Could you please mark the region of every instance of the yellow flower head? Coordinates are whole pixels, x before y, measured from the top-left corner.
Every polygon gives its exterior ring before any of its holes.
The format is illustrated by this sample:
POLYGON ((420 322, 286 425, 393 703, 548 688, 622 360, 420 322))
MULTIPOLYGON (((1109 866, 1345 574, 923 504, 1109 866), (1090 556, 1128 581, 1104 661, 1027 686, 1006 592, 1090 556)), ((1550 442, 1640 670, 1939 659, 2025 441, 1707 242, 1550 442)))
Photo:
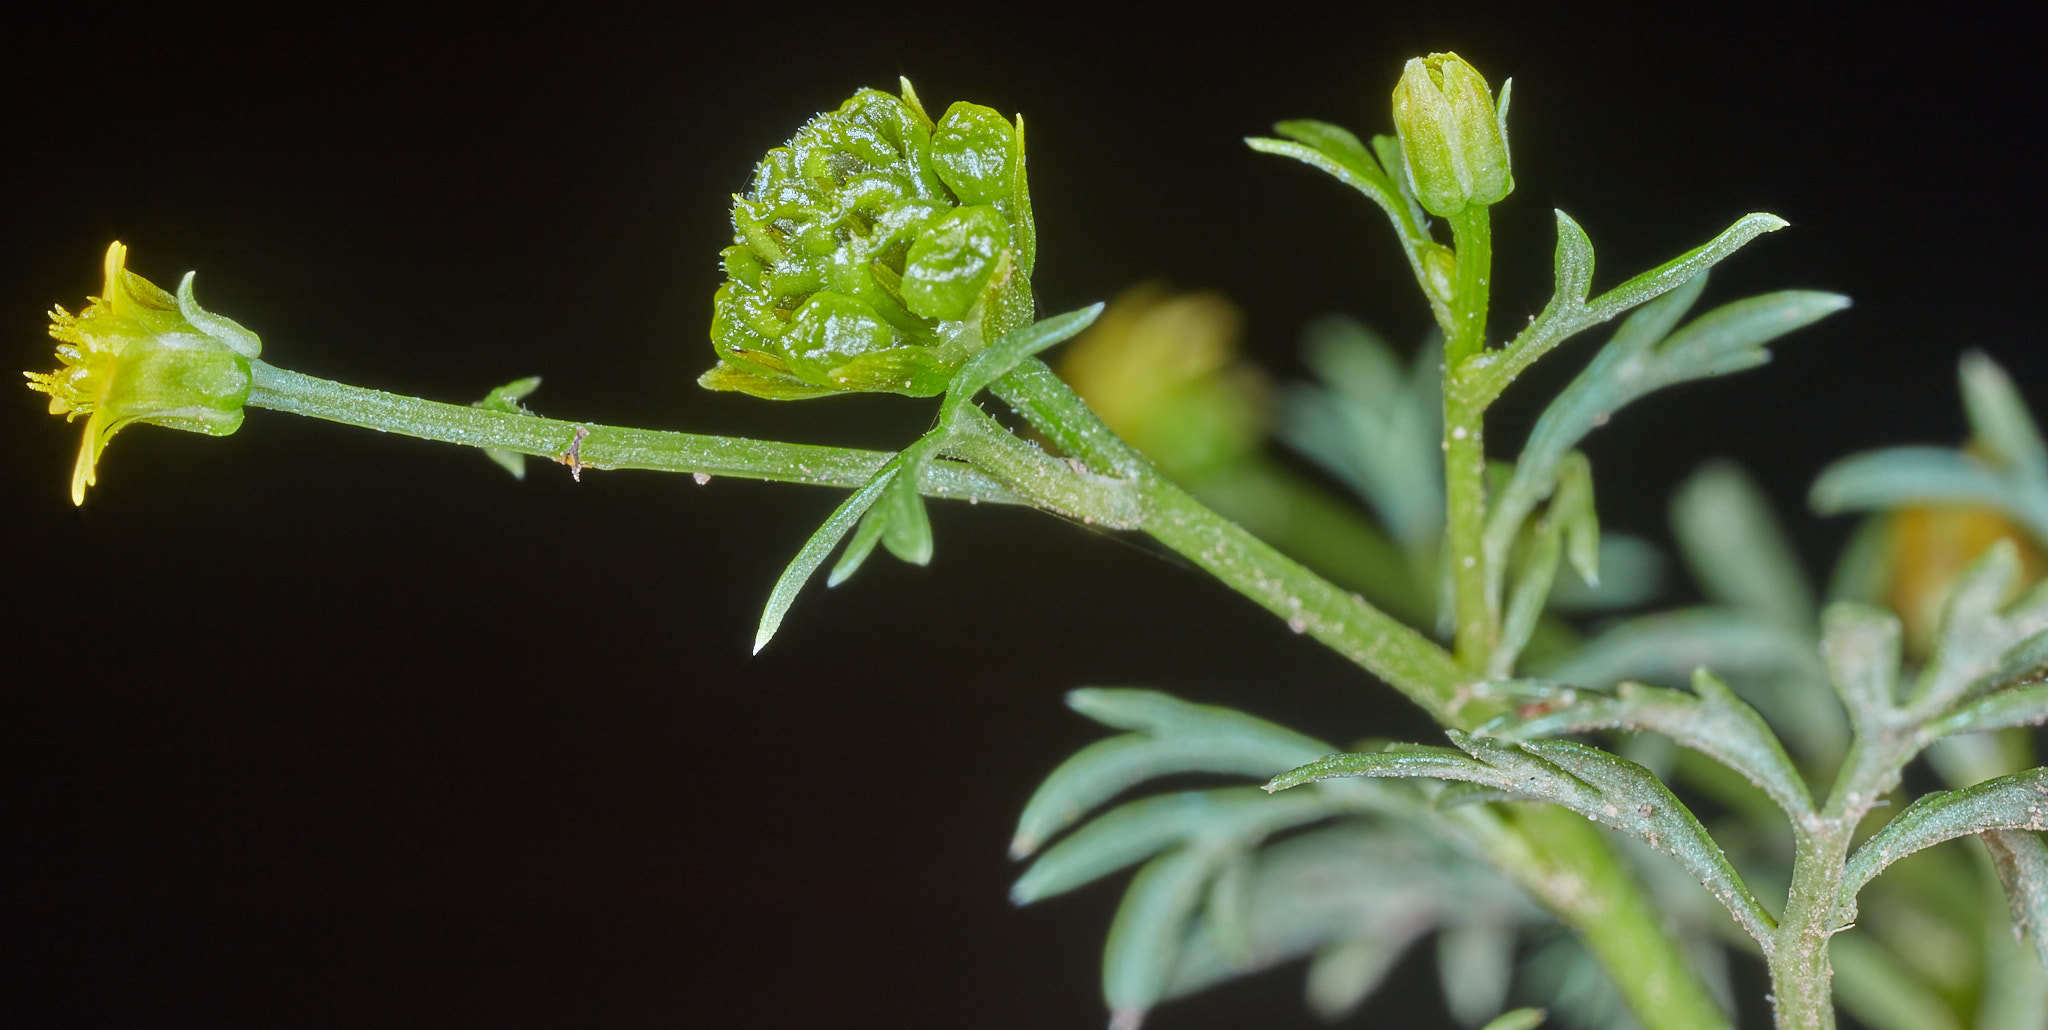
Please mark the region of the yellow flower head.
POLYGON ((125 268, 126 247, 115 241, 106 252, 104 287, 77 316, 58 306, 51 311, 50 336, 57 340, 58 369, 47 373, 25 372, 29 388, 50 395, 49 412, 72 419, 85 415, 88 419, 72 482, 72 501, 82 505, 86 488, 94 484, 96 463, 114 434, 131 423, 140 422, 222 437, 238 429, 251 381, 250 360, 261 351, 257 336, 230 319, 204 311, 192 296, 193 275, 187 272, 175 297, 125 268))

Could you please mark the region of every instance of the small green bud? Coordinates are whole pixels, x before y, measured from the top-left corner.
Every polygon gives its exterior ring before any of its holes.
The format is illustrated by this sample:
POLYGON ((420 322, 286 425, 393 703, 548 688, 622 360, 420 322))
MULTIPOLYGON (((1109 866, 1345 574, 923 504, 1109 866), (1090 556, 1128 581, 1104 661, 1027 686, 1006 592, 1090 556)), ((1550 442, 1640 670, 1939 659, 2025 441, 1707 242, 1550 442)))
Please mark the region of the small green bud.
POLYGON ((189 272, 174 297, 125 267, 126 247, 117 241, 106 251, 102 292, 75 316, 58 306, 51 313, 50 336, 57 340, 58 369, 48 373, 26 373, 29 388, 49 395, 49 413, 88 419, 72 482, 72 501, 82 505, 86 489, 95 483, 97 460, 115 434, 130 424, 142 423, 216 436, 232 434, 240 425, 253 377, 249 362, 261 352, 257 336, 228 318, 204 310, 195 299, 189 272))
POLYGON ((1513 188, 1505 118, 1506 88, 1498 112, 1486 80, 1469 64, 1452 52, 1409 60, 1393 93, 1394 116, 1409 182, 1424 209, 1442 218, 1457 214, 1470 205, 1488 206, 1502 200, 1513 188))
POLYGON ((711 337, 721 361, 700 379, 701 385, 776 399, 799 399, 861 390, 929 397, 943 392, 956 369, 988 343, 1031 320, 1029 279, 1035 247, 1024 169, 1022 129, 985 106, 957 102, 934 124, 906 82, 902 97, 863 89, 834 112, 820 115, 760 161, 750 190, 733 201, 734 241, 720 256, 728 280, 715 293, 711 337))
POLYGON ((1421 245, 1419 255, 1425 282, 1432 298, 1440 304, 1450 305, 1454 298, 1454 283, 1456 272, 1456 256, 1452 249, 1441 244, 1430 242, 1421 245))

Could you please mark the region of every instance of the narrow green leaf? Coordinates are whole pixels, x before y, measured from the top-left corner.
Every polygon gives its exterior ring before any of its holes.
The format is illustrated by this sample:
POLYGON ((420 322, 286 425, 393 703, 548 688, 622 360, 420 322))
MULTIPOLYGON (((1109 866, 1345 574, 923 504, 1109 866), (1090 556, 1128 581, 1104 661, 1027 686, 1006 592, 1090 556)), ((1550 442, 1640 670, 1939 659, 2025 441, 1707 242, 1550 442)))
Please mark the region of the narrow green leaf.
POLYGON ((1784 227, 1787 223, 1771 214, 1752 214, 1743 217, 1711 241, 1579 305, 1553 305, 1521 331, 1498 356, 1488 356, 1484 370, 1471 385, 1468 402, 1482 407, 1497 397, 1519 374, 1570 336, 1586 328, 1608 320, 1682 286, 1763 233, 1784 227))
POLYGON ((1593 505, 1591 467, 1581 453, 1571 452, 1556 467, 1556 485, 1549 511, 1539 520, 1513 560, 1514 583, 1506 604, 1498 644, 1490 660, 1489 673, 1497 677, 1509 675, 1548 604, 1561 556, 1567 556, 1582 580, 1598 582, 1598 521, 1593 505))
POLYGON ((1589 295, 1595 264, 1594 246, 1582 227, 1561 209, 1554 209, 1557 240, 1553 256, 1554 288, 1553 295, 1537 318, 1538 322, 1577 314, 1583 310, 1589 295))
POLYGON ((1842 934, 1831 940, 1831 951, 1836 973, 1835 993, 1842 1009, 1873 1030, 1967 1030, 1943 996, 1929 983, 1923 971, 1915 968, 1867 934, 1842 934))
POLYGON ((2015 664, 2014 681, 2040 665, 2040 653, 2032 648, 2013 654, 2013 645, 2025 643, 2023 639, 2048 627, 2048 612, 2030 611, 2023 605, 2012 618, 2001 617, 1999 609, 2016 588, 2021 569, 2017 549, 2010 540, 1999 539, 1965 570, 1944 602, 1934 657, 1927 662, 1916 681, 1911 700, 1915 712, 1924 718, 1949 708, 1976 687, 1988 688, 1997 685, 1984 680, 1995 675, 2009 656, 2015 664))
POLYGON ((1232 736, 1259 741, 1276 750, 1310 749, 1321 755, 1331 749, 1318 740, 1232 708, 1185 701, 1163 692, 1136 688, 1089 687, 1069 691, 1065 701, 1071 709, 1099 723, 1118 729, 1147 732, 1163 736, 1193 733, 1220 736, 1232 736))
POLYGON ((1281 136, 1317 150, 1342 165, 1358 177, 1378 181, 1391 191, 1394 184, 1378 161, 1359 138, 1349 130, 1330 123, 1308 119, 1298 119, 1277 122, 1273 128, 1281 136))
POLYGON ((1253 961, 1251 917, 1251 878, 1253 859, 1249 849, 1228 852, 1210 883, 1203 911, 1206 916, 1206 928, 1219 948, 1241 969, 1253 961))
POLYGON ((1136 1030, 1146 1013, 1161 999, 1169 983, 1189 919, 1196 908, 1213 865, 1214 855, 1185 847, 1157 857, 1141 869, 1126 892, 1111 925, 1105 944, 1102 977, 1103 996, 1112 1013, 1111 1030, 1136 1030))
POLYGON ((2048 630, 2040 630, 2032 633, 2005 651, 1991 670, 1976 678, 1962 693, 1965 698, 1977 697, 2018 685, 2037 683, 2048 676, 2048 630))
POLYGON ((2005 371, 1984 352, 1973 350, 1965 353, 1960 362, 1961 391, 1975 440, 1981 443, 2005 467, 2017 475, 2032 480, 2048 479, 2048 448, 2024 400, 2005 371))
POLYGON ((1581 453, 1574 452, 1560 468, 1559 481, 1550 517, 1561 519, 1566 548, 1566 559, 1582 581, 1597 585, 1600 579, 1600 528, 1593 496, 1593 475, 1589 463, 1581 453))
POLYGON ((915 477, 898 475, 885 490, 871 514, 883 520, 882 542, 892 554, 906 563, 922 566, 929 564, 934 548, 932 528, 915 477))
POLYGON ((1415 195, 1409 180, 1404 156, 1397 136, 1389 134, 1376 134, 1369 140, 1372 151, 1388 175, 1409 214, 1408 225, 1415 227, 1414 235, 1426 238, 1430 219, 1415 195))
MULTIPOLYGON (((1656 732, 1715 760, 1741 774, 1795 819, 1813 810, 1810 793, 1780 742, 1759 714, 1704 667, 1694 672, 1695 695, 1626 681, 1611 694, 1586 690, 1569 690, 1537 700, 1482 727, 1480 731, 1514 740, 1606 729, 1656 732)), ((1513 693, 1514 684, 1497 684, 1513 693)))
POLYGON ((941 406, 938 423, 942 428, 950 425, 955 412, 982 390, 1011 372, 1024 362, 1045 350, 1080 333, 1095 321, 1105 307, 1099 302, 1080 309, 1047 318, 1014 330, 970 358, 952 378, 941 406))
POLYGON ((1336 942, 1317 951, 1310 960, 1305 980, 1306 1003, 1317 1016, 1326 1021, 1336 1021, 1352 1013, 1381 985, 1420 935, 1420 927, 1390 927, 1384 932, 1336 942))
POLYGON ((1743 688, 1743 698, 1761 710, 1803 756, 1834 761, 1848 740, 1845 714, 1830 694, 1808 688, 1829 675, 1810 637, 1793 629, 1761 619, 1755 612, 1703 607, 1623 620, 1597 636, 1565 660, 1533 670, 1542 677, 1604 689, 1630 679, 1672 686, 1687 683, 1696 668, 1711 666, 1743 688))
POLYGON ((1499 634, 1499 643, 1490 659, 1489 674, 1497 677, 1508 676, 1513 670, 1514 664, 1533 632, 1543 609, 1558 567, 1562 545, 1560 529, 1553 523, 1540 526, 1528 538, 1513 561, 1513 580, 1499 634))
POLYGON ((1321 381, 1346 400, 1362 409, 1378 411, 1399 403, 1409 384, 1400 358, 1382 336, 1355 320, 1344 316, 1324 316, 1310 323, 1303 336, 1303 360, 1321 381))
POLYGON ((1588 584, 1576 573, 1561 577, 1552 587, 1549 609, 1561 612, 1603 612, 1640 606, 1657 597, 1663 588, 1665 561, 1657 547, 1644 539, 1617 532, 1604 531, 1599 534, 1596 566, 1601 571, 1598 585, 1588 584))
POLYGON ((1442 400, 1437 369, 1441 353, 1432 346, 1417 354, 1408 370, 1380 338, 1350 318, 1324 318, 1312 323, 1305 335, 1304 357, 1324 386, 1292 388, 1284 397, 1280 437, 1329 471, 1371 504, 1390 532, 1413 548, 1429 547, 1443 527, 1441 458, 1436 446, 1441 434, 1442 400))
POLYGON ((1587 309, 1597 323, 1673 290, 1723 260, 1760 235, 1786 227, 1789 223, 1773 214, 1753 213, 1744 216, 1710 241, 1667 262, 1632 278, 1588 302, 1587 309))
POLYGON ((887 523, 887 518, 882 507, 871 507, 862 517, 854 534, 828 576, 827 583, 828 588, 838 586, 857 572, 883 537, 887 523))
POLYGON ((1388 751, 1331 755, 1297 767, 1272 778, 1263 789, 1272 792, 1290 789, 1311 782, 1350 777, 1408 778, 1430 778, 1477 783, 1513 793, 1521 793, 1513 783, 1488 766, 1454 749, 1435 746, 1412 746, 1388 751))
POLYGON ((1487 522, 1485 542, 1490 571, 1501 569, 1513 538, 1532 511, 1555 489, 1559 468, 1568 453, 1595 427, 1605 424, 1617 410, 1656 385, 1643 366, 1645 353, 1668 334, 1695 301, 1705 284, 1703 278, 1632 314, 1582 372, 1552 401, 1531 431, 1507 488, 1501 491, 1487 522))
POLYGON ((1257 152, 1292 158, 1324 172, 1357 191, 1386 212, 1405 241, 1412 241, 1416 233, 1410 228, 1416 224, 1410 215, 1407 202, 1385 175, 1375 176, 1352 166, 1340 157, 1302 143, 1259 137, 1247 137, 1245 143, 1257 152))
POLYGON ((1532 431, 1512 481, 1488 521, 1489 558, 1495 557, 1503 534, 1510 533, 1548 492, 1557 464, 1590 430, 1607 423, 1618 410, 1662 388, 1761 364, 1769 358, 1762 345, 1844 307, 1848 302, 1837 295, 1789 290, 1725 304, 1674 330, 1677 321, 1692 305, 1705 285, 1705 273, 1633 313, 1581 374, 1552 403, 1532 431))
POLYGON ((1854 898, 1863 886, 1892 863, 1932 845, 1962 836, 1993 830, 2048 830, 2048 768, 2035 768, 1959 789, 1931 793, 1920 797, 1869 838, 1848 860, 1841 897, 1845 910, 1853 911, 1854 898))
MULTIPOLYGON (((1331 752, 1329 745, 1228 709, 1191 705, 1160 696, 1183 708, 1208 710, 1141 726, 1150 732, 1128 734, 1093 743, 1074 754, 1052 772, 1026 803, 1009 849, 1013 858, 1026 857, 1087 812, 1141 782, 1176 773, 1201 772, 1262 777, 1331 752)), ((1090 691, 1098 695, 1149 694, 1145 691, 1090 691)))
POLYGON ((1511 745, 1447 730, 1447 735, 1465 754, 1434 748, 1330 756, 1282 774, 1266 785, 1271 792, 1308 782, 1351 776, 1441 779, 1470 782, 1565 807, 1597 823, 1628 834, 1673 857, 1731 912, 1740 926, 1759 941, 1767 939, 1775 924, 1692 813, 1644 767, 1594 748, 1563 741, 1533 740, 1511 745))
MULTIPOLYGON (((1250 961, 1227 942, 1213 910, 1198 914, 1184 942, 1165 997, 1180 997, 1243 975, 1362 939, 1389 948, 1396 957, 1448 915, 1506 926, 1545 920, 1520 891, 1492 870, 1444 846, 1424 824, 1346 821, 1288 836, 1257 850, 1247 882, 1247 908, 1250 961)), ((1350 981, 1357 990, 1369 991, 1374 984, 1350 981)))
POLYGON ((1644 767, 1595 748, 1560 740, 1524 741, 1521 748, 1547 760, 1597 790, 1601 799, 1598 809, 1575 809, 1583 816, 1634 837, 1671 856, 1728 909, 1738 925, 1759 942, 1768 940, 1776 924, 1693 813, 1644 767))
POLYGON ((878 499, 903 465, 903 455, 897 455, 864 485, 844 500, 806 542, 784 571, 772 590, 758 627, 753 652, 758 654, 772 638, 802 587, 839 542, 878 499))
POLYGON ((1672 334, 1657 350, 1669 380, 1694 379, 1722 374, 1768 360, 1763 345, 1848 307, 1851 301, 1842 295, 1817 291, 1787 290, 1745 298, 1717 307, 1672 334), (1753 361, 1742 356, 1755 354, 1753 361))
POLYGON ((1834 566, 1829 573, 1824 596, 1827 601, 1852 601, 1860 603, 1881 603, 1891 579, 1894 554, 1892 543, 1893 524, 1887 513, 1867 515, 1859 520, 1837 555, 1834 566))
POLYGON ((2019 830, 1988 830, 1981 836, 1993 859, 1995 868, 2008 899, 2014 932, 2032 945, 2044 966, 2048 966, 2048 845, 2038 833, 2019 830))
POLYGON ((1504 1013, 1487 1023, 1481 1030, 1534 1030, 1545 1022, 1546 1014, 1544 1010, 1535 1008, 1521 1008, 1504 1013))
POLYGON ((1499 1012, 1506 999, 1512 978, 1516 936, 1511 927, 1480 923, 1446 925, 1437 936, 1437 963, 1444 996, 1453 1017, 1462 1025, 1476 1025, 1490 1014, 1499 1012))
POLYGON ((1244 847, 1280 830, 1325 818, 1347 807, 1340 795, 1310 792, 1286 799, 1267 798, 1256 788, 1221 788, 1148 797, 1121 805, 1095 818, 1047 850, 1026 870, 1010 891, 1013 903, 1024 905, 1069 891, 1143 860, 1177 843, 1202 841, 1211 850, 1244 847))
POLYGON ((1811 627, 1818 621, 1813 589, 1800 570, 1798 559, 1761 490, 1739 466, 1721 460, 1702 466, 1679 487, 1672 506, 1672 527, 1689 569, 1708 597, 1722 603, 1755 611, 1766 620, 1790 627, 1811 627))
POLYGON ((482 451, 487 458, 518 480, 523 480, 526 473, 526 455, 506 448, 486 447, 482 451))
POLYGON ((1978 1000, 1973 1030, 2042 1030, 2042 1014, 2048 1011, 2048 962, 2027 941, 2007 938, 2004 927, 1987 926, 1984 933, 1982 991, 1978 1000))
MULTIPOLYGON (((882 486, 879 496, 868 501, 869 509, 860 518, 858 530, 829 575, 827 587, 837 587, 859 570, 879 541, 899 559, 914 565, 928 565, 933 552, 931 525, 918 488, 934 454, 949 440, 950 425, 942 421, 940 426, 907 447, 875 474, 878 478, 887 473, 892 478, 882 486)), ((831 542, 824 544, 824 552, 829 554, 831 542)))
MULTIPOLYGON (((531 376, 505 383, 493 389, 470 406, 483 409, 524 414, 532 414, 521 401, 538 389, 542 382, 540 376, 531 376)), ((526 472, 526 455, 508 448, 484 447, 483 451, 486 457, 504 469, 516 479, 523 480, 526 472)))
POLYGON ((1882 510, 1917 504, 1951 504, 1990 507, 2021 523, 2036 540, 2048 540, 2048 486, 2006 477, 1980 460, 1955 450, 1926 446, 1904 446, 1862 453, 1837 461, 1824 470, 1809 491, 1809 503, 1818 514, 1828 515, 1856 511, 1882 510))
POLYGON ((2037 726, 2048 722, 2048 683, 1998 691, 1970 703, 1930 725, 1927 732, 1929 740, 1957 734, 1980 732, 2024 726, 2037 726))
POLYGON ((1901 627, 1898 618, 1888 611, 1840 601, 1828 607, 1823 616, 1822 654, 1828 666, 1830 682, 1853 720, 1860 725, 1881 725, 1896 705, 1898 672, 1901 655, 1901 627))
POLYGON ((1009 194, 1011 207, 1012 237, 1018 252, 1018 266, 1028 279, 1035 267, 1036 249, 1036 225, 1027 182, 1027 161, 1025 155, 1025 125, 1023 115, 1019 112, 1015 117, 1009 161, 1012 172, 1009 194))

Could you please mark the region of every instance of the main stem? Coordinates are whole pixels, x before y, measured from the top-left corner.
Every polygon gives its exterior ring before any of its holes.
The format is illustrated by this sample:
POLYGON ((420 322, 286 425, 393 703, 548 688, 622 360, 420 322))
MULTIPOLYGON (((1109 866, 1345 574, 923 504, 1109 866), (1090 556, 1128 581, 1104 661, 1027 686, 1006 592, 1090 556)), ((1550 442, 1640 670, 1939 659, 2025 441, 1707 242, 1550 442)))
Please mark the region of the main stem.
POLYGON ((1447 517, 1446 539, 1455 601, 1455 646, 1458 663, 1471 673, 1485 669, 1497 641, 1496 618, 1489 605, 1487 559, 1483 545, 1486 507, 1483 407, 1470 405, 1462 381, 1472 373, 1467 361, 1483 352, 1489 292, 1490 226, 1487 208, 1473 205, 1452 219, 1456 265, 1444 347, 1444 440, 1447 517))
POLYGON ((1857 714, 1854 739, 1823 810, 1795 824, 1795 853, 1792 881, 1777 935, 1765 949, 1770 974, 1776 1027, 1780 1030, 1832 1030, 1836 1026, 1832 990, 1831 938, 1842 928, 1842 893, 1846 861, 1858 825, 1874 806, 1899 783, 1901 771, 1915 752, 1914 721, 1893 707, 1881 712, 1857 714))

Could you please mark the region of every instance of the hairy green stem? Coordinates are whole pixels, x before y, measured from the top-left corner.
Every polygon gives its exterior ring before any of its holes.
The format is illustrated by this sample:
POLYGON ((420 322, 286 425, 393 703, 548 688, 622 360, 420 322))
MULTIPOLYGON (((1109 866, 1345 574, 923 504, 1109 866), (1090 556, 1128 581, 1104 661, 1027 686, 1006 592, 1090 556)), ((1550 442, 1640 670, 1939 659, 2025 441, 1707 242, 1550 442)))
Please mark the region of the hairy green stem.
MULTIPOLYGON (((862 485, 894 455, 884 452, 631 428, 559 420, 427 400, 339 383, 287 370, 256 360, 251 362, 254 381, 247 404, 374 430, 459 445, 500 448, 584 468, 654 470, 852 488, 862 485)), ((955 461, 929 462, 920 480, 921 491, 930 496, 993 503, 1029 503, 989 474, 955 461)))
POLYGON ((1444 440, 1447 519, 1446 543, 1452 572, 1456 626, 1454 647, 1461 667, 1475 671, 1486 668, 1497 640, 1496 618, 1489 601, 1487 559, 1484 546, 1485 510, 1485 464, 1483 406, 1467 404, 1461 386, 1469 371, 1468 361, 1483 351, 1489 292, 1490 226, 1487 208, 1475 206, 1452 218, 1456 259, 1449 323, 1443 326, 1445 337, 1444 440))
POLYGON ((1362 594, 1370 603, 1410 625, 1425 625, 1435 618, 1435 567, 1419 568, 1408 550, 1361 513, 1355 502, 1342 497, 1275 461, 1252 456, 1182 481, 1190 493, 1251 533, 1341 586, 1362 594))
POLYGON ((1782 1030, 1831 1030, 1836 1026, 1832 995, 1833 973, 1828 944, 1838 928, 1836 917, 1850 837, 1836 821, 1823 818, 1815 826, 1797 831, 1792 881, 1779 931, 1766 949, 1776 1026, 1782 1030))
POLYGON ((1131 481, 1076 468, 1067 461, 1017 437, 981 410, 970 406, 956 433, 944 444, 944 452, 998 478, 1028 503, 1088 524, 1114 529, 1136 529, 1144 525, 1143 497, 1131 481))
POLYGON ((1078 458, 1095 471, 1134 477, 1148 463, 1100 420, 1072 388, 1051 371, 1043 361, 1033 357, 992 385, 991 391, 1018 412, 1064 453, 1078 458))
POLYGON ((1145 512, 1143 530, 1280 618, 1294 631, 1310 636, 1386 681, 1445 725, 1453 724, 1456 692, 1464 675, 1448 653, 1425 636, 1289 558, 1205 506, 1174 484, 1154 475, 1144 481, 1145 512))
POLYGON ((1861 714, 1856 721, 1855 736, 1823 810, 1794 822, 1795 852, 1792 881, 1777 934, 1764 948, 1771 979, 1775 1024, 1781 1030, 1832 1030, 1835 1026, 1830 939, 1843 928, 1845 900, 1842 895, 1846 863, 1859 823, 1900 781, 1901 772, 1919 748, 1913 721, 1892 708, 1882 712, 1861 714))

